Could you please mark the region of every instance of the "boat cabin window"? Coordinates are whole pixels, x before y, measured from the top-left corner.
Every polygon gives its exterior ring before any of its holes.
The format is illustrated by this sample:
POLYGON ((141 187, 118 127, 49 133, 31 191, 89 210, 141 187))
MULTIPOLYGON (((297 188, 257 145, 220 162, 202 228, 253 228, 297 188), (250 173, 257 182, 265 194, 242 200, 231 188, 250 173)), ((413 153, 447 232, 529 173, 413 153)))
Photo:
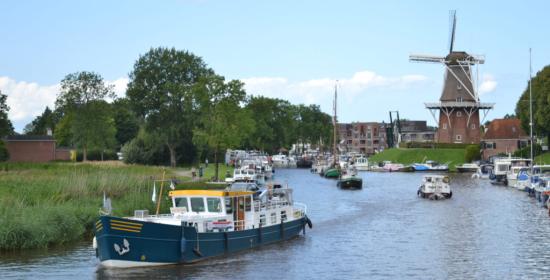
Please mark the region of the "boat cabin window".
POLYGON ((229 214, 233 213, 233 199, 229 197, 226 197, 225 199, 226 209, 226 213, 229 214))
POLYGON ((281 211, 281 222, 283 222, 287 220, 287 216, 286 211, 281 211))
POLYGON ((265 214, 261 214, 260 217, 260 226, 265 226, 266 224, 266 218, 265 214))
POLYGON ((218 213, 222 211, 221 202, 220 198, 206 198, 207 202, 208 212, 218 213))
POLYGON ((187 197, 176 197, 175 200, 175 207, 183 207, 187 209, 188 209, 188 201, 187 197))
POLYGON ((271 212, 270 220, 271 224, 275 224, 276 222, 276 214, 274 211, 272 214, 271 212))
POLYGON ((204 199, 201 197, 193 197, 191 198, 190 199, 192 212, 204 212, 205 210, 204 199))

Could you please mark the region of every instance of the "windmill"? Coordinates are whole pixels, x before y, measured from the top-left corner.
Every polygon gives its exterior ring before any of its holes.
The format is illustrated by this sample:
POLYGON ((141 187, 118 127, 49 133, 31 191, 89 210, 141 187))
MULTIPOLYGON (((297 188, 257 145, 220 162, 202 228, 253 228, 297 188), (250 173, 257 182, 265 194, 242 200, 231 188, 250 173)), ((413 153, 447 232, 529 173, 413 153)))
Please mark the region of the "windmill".
POLYGON ((438 132, 438 142, 451 143, 480 143, 479 115, 479 111, 482 110, 485 118, 489 110, 493 108, 494 104, 490 103, 481 103, 478 95, 477 84, 473 78, 472 67, 485 63, 485 56, 472 54, 462 51, 456 51, 453 49, 455 40, 456 22, 456 11, 450 11, 450 12, 450 22, 449 53, 445 56, 413 54, 409 55, 409 60, 413 62, 423 62, 443 64, 445 69, 444 83, 440 101, 435 103, 425 103, 425 107, 429 110, 439 127, 438 132), (437 111, 439 111, 439 119, 437 116, 437 111))

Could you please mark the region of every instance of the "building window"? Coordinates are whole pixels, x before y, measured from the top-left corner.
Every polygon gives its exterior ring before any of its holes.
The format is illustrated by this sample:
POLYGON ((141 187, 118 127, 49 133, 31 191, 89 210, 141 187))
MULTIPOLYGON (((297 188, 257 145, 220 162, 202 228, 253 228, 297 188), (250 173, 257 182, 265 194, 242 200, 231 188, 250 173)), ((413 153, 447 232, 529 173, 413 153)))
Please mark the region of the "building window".
POLYGON ((347 144, 352 144, 352 140, 347 140, 347 144))
POLYGON ((461 135, 457 134, 456 137, 456 141, 462 141, 462 139, 461 135))
POLYGON ((442 129, 447 129, 447 125, 445 122, 442 126, 442 129))
POLYGON ((493 142, 485 142, 484 144, 484 148, 490 150, 495 149, 495 143, 493 142))
POLYGON ((457 85, 457 89, 460 90, 462 89, 462 87, 460 83, 458 84, 457 85))
POLYGON ((461 97, 459 97, 455 99, 457 100, 455 101, 459 102, 463 102, 463 98, 461 97))
POLYGON ((474 124, 472 124, 471 127, 471 129, 476 129, 476 125, 474 124))
POLYGON ((461 117, 462 116, 462 112, 461 111, 457 111, 456 115, 457 117, 461 117))
POLYGON ((362 145, 366 144, 366 141, 364 140, 360 140, 360 144, 362 145))

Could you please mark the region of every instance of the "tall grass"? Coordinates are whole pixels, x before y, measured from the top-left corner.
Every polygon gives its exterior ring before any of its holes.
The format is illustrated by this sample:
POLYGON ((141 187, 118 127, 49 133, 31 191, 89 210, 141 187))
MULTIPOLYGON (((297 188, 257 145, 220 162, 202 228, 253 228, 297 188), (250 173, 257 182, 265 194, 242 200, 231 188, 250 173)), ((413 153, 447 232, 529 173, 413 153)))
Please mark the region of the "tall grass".
MULTIPOLYGON (((91 232, 93 223, 98 218, 104 191, 112 201, 114 215, 131 215, 135 209, 147 209, 152 212, 155 207, 151 201, 152 187, 152 180, 160 178, 163 169, 159 167, 58 163, 38 164, 24 164, 2 163, 0 167, 0 250, 9 250, 27 248, 42 248, 71 242, 82 239, 86 234, 91 232)), ((166 178, 174 177, 172 170, 168 169, 166 178)), ((167 211, 169 204, 163 202, 163 211, 167 211)))

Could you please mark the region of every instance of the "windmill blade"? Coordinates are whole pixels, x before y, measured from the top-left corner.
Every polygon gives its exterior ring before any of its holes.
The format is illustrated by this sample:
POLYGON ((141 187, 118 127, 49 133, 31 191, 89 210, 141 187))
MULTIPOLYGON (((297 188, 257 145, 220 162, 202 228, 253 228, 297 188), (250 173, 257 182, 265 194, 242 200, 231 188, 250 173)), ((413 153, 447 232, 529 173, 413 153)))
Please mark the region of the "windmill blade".
POLYGON ((456 10, 452 10, 449 12, 450 22, 450 34, 449 49, 450 49, 449 53, 452 53, 453 51, 454 42, 455 38, 456 20, 456 10))
POLYGON ((409 60, 412 62, 423 62, 440 63, 444 63, 445 61, 445 57, 433 55, 423 54, 410 54, 409 56, 409 60))

